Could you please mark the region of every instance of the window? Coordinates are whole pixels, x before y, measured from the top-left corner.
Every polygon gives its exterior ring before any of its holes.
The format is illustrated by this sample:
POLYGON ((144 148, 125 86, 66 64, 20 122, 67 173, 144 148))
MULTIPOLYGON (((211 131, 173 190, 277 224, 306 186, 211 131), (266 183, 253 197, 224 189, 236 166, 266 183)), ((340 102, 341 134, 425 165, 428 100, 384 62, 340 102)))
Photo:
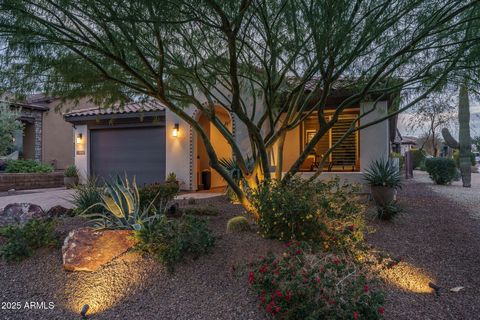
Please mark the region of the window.
MULTIPOLYGON (((303 171, 312 171, 316 169, 324 155, 336 142, 340 140, 350 127, 352 122, 358 116, 358 109, 354 110, 350 110, 345 114, 340 116, 338 120, 333 127, 322 137, 304 163, 301 168, 303 171)), ((351 134, 337 146, 335 150, 330 154, 325 164, 323 169, 329 171, 359 171, 359 132, 357 131, 351 134)), ((319 129, 318 119, 316 115, 312 115, 304 121, 301 129, 302 133, 301 138, 301 147, 302 151, 319 129)), ((331 120, 331 115, 327 115, 327 120, 331 120)))

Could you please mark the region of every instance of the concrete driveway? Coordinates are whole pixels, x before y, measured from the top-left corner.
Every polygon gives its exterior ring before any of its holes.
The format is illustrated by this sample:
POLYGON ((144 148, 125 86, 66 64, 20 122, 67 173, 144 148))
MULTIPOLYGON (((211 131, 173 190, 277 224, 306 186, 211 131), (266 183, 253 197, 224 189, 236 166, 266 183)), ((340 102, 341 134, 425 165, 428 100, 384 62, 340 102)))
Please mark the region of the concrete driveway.
POLYGON ((8 194, 4 193, 0 194, 0 212, 6 206, 11 203, 29 203, 36 204, 40 206, 45 210, 47 210, 54 206, 59 205, 68 208, 72 208, 72 205, 69 201, 74 190, 62 188, 52 188, 50 189, 23 190, 17 191, 13 194, 8 194))

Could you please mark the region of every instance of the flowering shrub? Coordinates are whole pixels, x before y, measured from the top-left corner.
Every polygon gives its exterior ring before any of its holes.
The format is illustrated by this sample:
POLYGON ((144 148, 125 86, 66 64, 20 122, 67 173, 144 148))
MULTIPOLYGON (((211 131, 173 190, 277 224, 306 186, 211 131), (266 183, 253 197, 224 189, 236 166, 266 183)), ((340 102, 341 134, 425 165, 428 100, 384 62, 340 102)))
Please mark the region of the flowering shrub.
POLYGON ((355 193, 357 188, 351 185, 341 185, 338 178, 328 182, 317 181, 313 182, 307 182, 297 177, 288 182, 282 183, 274 181, 264 183, 255 191, 249 193, 253 206, 258 210, 260 217, 258 223, 262 236, 282 240, 322 240, 327 248, 348 246, 355 245, 363 240, 363 217, 364 207, 357 202, 355 193))
POLYGON ((383 301, 383 295, 370 287, 366 277, 359 266, 350 259, 332 254, 324 255, 314 253, 306 243, 290 242, 286 251, 279 259, 274 256, 260 257, 259 261, 253 265, 253 270, 249 272, 249 282, 258 295, 260 308, 264 310, 268 318, 278 319, 381 319, 384 312, 382 305, 383 301))

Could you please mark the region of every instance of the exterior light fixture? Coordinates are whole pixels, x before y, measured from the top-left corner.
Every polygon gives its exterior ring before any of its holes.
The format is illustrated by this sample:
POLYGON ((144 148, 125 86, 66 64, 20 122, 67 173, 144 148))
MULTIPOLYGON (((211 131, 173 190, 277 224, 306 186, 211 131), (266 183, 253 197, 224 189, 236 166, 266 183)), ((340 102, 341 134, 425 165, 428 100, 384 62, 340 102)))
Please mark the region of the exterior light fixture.
POLYGON ((79 144, 82 142, 82 137, 83 139, 82 133, 79 133, 76 138, 76 143, 79 144))
POLYGON ((178 137, 179 131, 179 123, 175 123, 173 128, 172 135, 174 137, 178 137))

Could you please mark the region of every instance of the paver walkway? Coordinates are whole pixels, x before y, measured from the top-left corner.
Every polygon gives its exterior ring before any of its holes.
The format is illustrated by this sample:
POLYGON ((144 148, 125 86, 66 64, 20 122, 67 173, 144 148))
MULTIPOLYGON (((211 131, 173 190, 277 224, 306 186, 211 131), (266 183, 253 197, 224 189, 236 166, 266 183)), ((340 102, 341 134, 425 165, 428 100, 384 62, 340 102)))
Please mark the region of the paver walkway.
POLYGON ((24 190, 18 191, 11 195, 6 194, 0 195, 0 211, 6 206, 11 203, 30 203, 37 204, 45 210, 47 210, 54 206, 59 205, 68 208, 72 208, 72 204, 68 201, 70 201, 73 190, 69 189, 61 188, 51 188, 47 189, 24 190))

